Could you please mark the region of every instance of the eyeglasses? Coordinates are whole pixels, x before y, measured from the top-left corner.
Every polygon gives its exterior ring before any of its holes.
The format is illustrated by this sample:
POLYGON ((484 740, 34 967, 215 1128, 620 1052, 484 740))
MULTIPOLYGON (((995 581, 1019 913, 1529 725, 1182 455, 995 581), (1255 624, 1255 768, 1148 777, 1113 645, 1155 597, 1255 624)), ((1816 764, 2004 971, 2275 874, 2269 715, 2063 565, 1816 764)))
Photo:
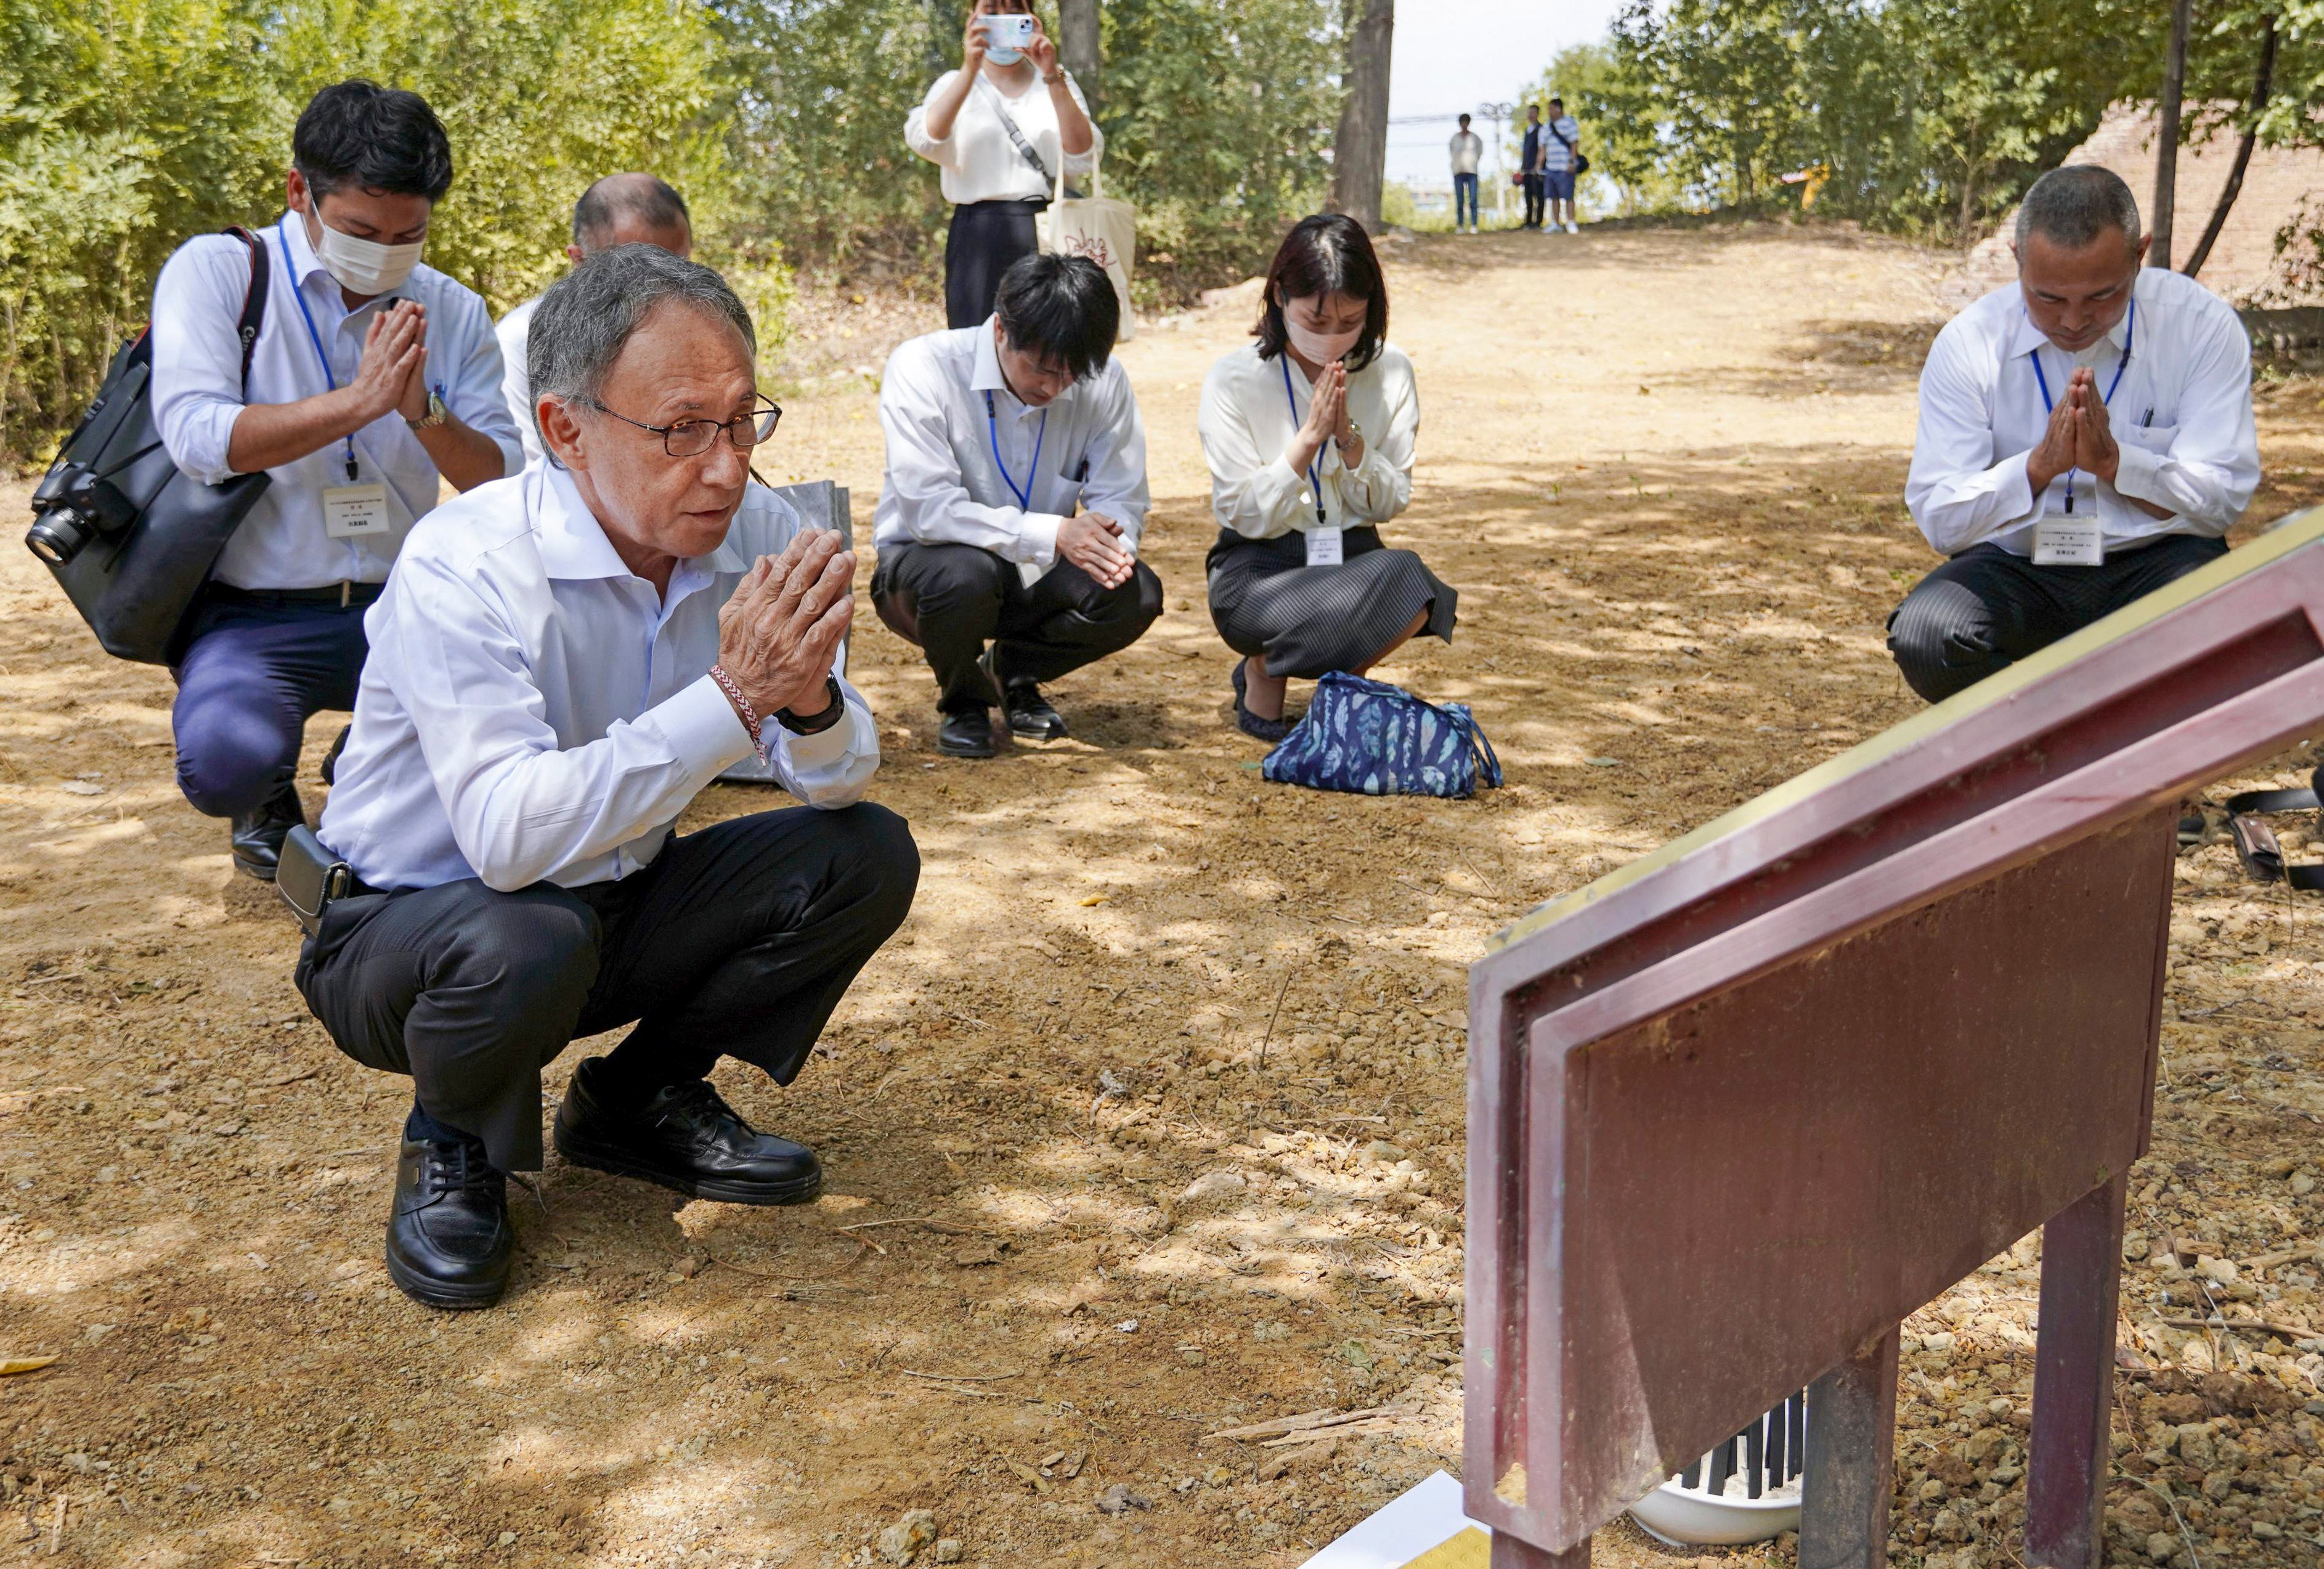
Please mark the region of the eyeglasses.
POLYGON ((689 457, 709 453, 722 432, 735 448, 748 450, 770 439, 782 415, 780 407, 762 396, 755 398, 752 411, 722 422, 691 419, 666 426, 654 426, 627 418, 592 400, 588 405, 602 413, 661 438, 666 453, 674 457, 689 457))

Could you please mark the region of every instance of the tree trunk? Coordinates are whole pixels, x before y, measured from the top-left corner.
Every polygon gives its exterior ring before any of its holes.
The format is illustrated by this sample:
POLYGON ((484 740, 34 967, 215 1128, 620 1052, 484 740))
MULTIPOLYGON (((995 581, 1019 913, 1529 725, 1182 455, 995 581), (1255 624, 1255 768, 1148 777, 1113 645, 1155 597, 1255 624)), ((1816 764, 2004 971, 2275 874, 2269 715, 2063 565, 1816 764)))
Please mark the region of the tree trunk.
POLYGON ((2266 18, 2260 59, 2249 105, 2246 125, 2240 138, 2235 162, 2203 233, 2183 269, 2187 276, 2196 276, 2215 245, 2240 190, 2255 143, 2259 121, 2268 101, 2278 45, 2278 19, 2271 14, 2266 18))
POLYGON ((2156 186, 2151 226, 2152 244, 2146 264, 2167 269, 2171 267, 2176 169, 2188 39, 2191 17, 2191 0, 2173 0, 2162 93, 2156 152, 2156 186))
POLYGON ((1336 134, 1330 208, 1358 219, 1370 234, 1380 231, 1395 0, 1346 0, 1345 96, 1336 134))
POLYGON ((1081 88, 1092 117, 1098 115, 1101 106, 1101 0, 1059 0, 1059 48, 1061 60, 1081 88))

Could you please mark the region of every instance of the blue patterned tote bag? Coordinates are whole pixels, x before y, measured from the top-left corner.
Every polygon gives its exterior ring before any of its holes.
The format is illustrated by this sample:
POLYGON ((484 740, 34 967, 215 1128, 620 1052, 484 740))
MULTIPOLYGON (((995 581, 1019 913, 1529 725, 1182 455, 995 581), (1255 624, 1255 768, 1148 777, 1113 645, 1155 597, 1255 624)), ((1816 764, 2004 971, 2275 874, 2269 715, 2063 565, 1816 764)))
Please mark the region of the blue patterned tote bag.
POLYGON ((1408 793, 1466 798, 1480 785, 1494 789, 1503 784, 1502 770, 1489 743, 1463 703, 1431 704, 1394 685, 1331 671, 1321 677, 1306 715, 1263 761, 1263 777, 1271 781, 1370 795, 1408 793))

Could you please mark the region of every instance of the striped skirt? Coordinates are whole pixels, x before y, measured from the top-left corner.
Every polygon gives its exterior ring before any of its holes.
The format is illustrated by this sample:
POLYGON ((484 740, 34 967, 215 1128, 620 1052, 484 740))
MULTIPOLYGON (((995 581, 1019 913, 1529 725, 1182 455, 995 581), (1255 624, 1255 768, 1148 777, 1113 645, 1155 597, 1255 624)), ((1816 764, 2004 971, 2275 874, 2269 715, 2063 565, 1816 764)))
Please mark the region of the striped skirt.
POLYGON ((1370 665, 1425 610, 1425 632, 1450 642, 1456 622, 1457 593, 1433 573, 1414 551, 1383 547, 1375 527, 1347 529, 1341 565, 1306 567, 1305 536, 1297 532, 1259 541, 1223 530, 1207 557, 1209 605, 1214 624, 1228 646, 1243 656, 1263 655, 1270 676, 1308 678, 1370 665))

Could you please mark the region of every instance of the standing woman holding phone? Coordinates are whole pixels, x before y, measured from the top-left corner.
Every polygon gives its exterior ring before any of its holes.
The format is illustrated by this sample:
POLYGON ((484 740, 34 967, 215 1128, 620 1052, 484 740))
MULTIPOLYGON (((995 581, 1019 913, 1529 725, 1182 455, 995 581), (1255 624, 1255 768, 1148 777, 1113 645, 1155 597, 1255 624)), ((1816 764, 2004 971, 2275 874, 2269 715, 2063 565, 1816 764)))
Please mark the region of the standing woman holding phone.
POLYGON ((943 195, 954 206, 945 251, 947 326, 954 329, 980 325, 991 316, 1000 277, 1014 262, 1038 250, 1036 217, 1050 202, 1061 162, 1067 175, 1089 176, 1102 151, 1102 136, 1089 117, 1081 90, 1063 67, 1028 0, 977 0, 964 31, 962 66, 937 79, 923 103, 908 115, 904 135, 909 150, 940 166, 943 195))
POLYGON ((1244 658, 1232 673, 1238 726, 1259 740, 1280 741, 1293 726, 1284 714, 1286 679, 1339 671, 1360 675, 1423 631, 1451 641, 1458 596, 1412 551, 1383 545, 1377 526, 1399 515, 1410 502, 1418 409, 1412 362, 1385 338, 1389 306, 1377 255, 1360 224, 1342 215, 1305 217, 1286 235, 1269 267, 1254 342, 1219 359, 1205 382, 1197 421, 1222 531, 1208 556, 1209 608, 1223 641, 1244 658))

